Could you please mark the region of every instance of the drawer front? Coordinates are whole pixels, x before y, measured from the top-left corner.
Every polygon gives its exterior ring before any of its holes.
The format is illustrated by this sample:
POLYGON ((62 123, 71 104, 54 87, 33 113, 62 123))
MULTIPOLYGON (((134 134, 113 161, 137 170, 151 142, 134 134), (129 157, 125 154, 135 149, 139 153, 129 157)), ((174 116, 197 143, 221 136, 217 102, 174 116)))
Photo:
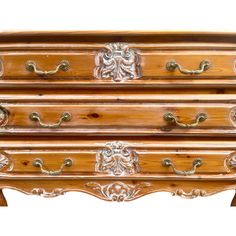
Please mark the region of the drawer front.
POLYGON ((26 134, 29 132, 35 134, 47 133, 52 135, 56 133, 60 134, 67 133, 79 133, 84 134, 88 133, 95 134, 129 134, 129 132, 133 134, 169 134, 180 133, 184 134, 199 133, 227 133, 229 129, 231 133, 235 131, 235 107, 230 104, 196 104, 192 103, 188 104, 142 104, 138 105, 130 104, 102 104, 70 105, 52 104, 48 105, 36 104, 21 104, 6 104, 1 107, 1 134, 5 134, 21 132, 26 134))
POLYGON ((174 148, 165 149, 157 146, 155 142, 147 144, 137 141, 131 141, 127 142, 123 141, 113 140, 106 142, 102 142, 98 141, 90 145, 84 141, 82 145, 79 145, 73 149, 67 147, 62 149, 51 148, 44 148, 42 143, 40 149, 31 148, 31 150, 27 149, 1 149, 0 156, 0 171, 1 175, 12 174, 18 175, 31 174, 38 174, 44 176, 63 176, 72 175, 106 177, 106 176, 127 177, 142 177, 161 176, 165 177, 170 176, 183 177, 190 176, 197 177, 207 175, 232 175, 235 173, 236 161, 236 155, 234 150, 212 150, 196 149, 190 146, 184 149, 172 149, 174 148))
POLYGON ((235 67, 236 53, 234 54, 227 53, 225 54, 223 53, 219 55, 202 52, 195 52, 180 53, 182 52, 173 53, 167 52, 169 53, 162 53, 155 55, 150 55, 146 64, 144 74, 142 75, 149 77, 168 77, 169 79, 173 78, 184 77, 188 77, 191 81, 191 79, 198 80, 201 78, 220 77, 230 77, 235 76, 235 67))
POLYGON ((2 63, 2 79, 9 79, 18 78, 19 80, 31 78, 42 80, 49 78, 53 78, 80 77, 91 77, 93 72, 94 64, 94 56, 86 53, 30 53, 26 55, 24 54, 13 54, 0 55, 2 63), (43 74, 40 72, 51 72, 54 71, 54 73, 47 73, 43 74), (57 65, 61 65, 61 67, 57 69, 57 65), (35 65, 35 69, 34 71, 33 65, 35 65), (64 65, 63 62, 67 62, 64 65), (62 66, 65 65, 65 67, 62 66))
POLYGON ((163 84, 171 82, 174 84, 183 82, 190 83, 197 82, 194 84, 206 83, 207 80, 218 83, 220 78, 221 83, 228 83, 227 77, 235 77, 236 73, 235 67, 236 53, 232 52, 226 52, 190 51, 161 51, 152 51, 132 48, 128 46, 120 49, 114 49, 115 46, 105 46, 100 49, 75 52, 65 52, 55 53, 46 51, 37 53, 33 52, 23 53, 0 53, 0 59, 1 65, 0 67, 1 83, 59 84, 104 84, 124 83, 131 84, 163 84), (129 53, 130 57, 124 56, 129 53))

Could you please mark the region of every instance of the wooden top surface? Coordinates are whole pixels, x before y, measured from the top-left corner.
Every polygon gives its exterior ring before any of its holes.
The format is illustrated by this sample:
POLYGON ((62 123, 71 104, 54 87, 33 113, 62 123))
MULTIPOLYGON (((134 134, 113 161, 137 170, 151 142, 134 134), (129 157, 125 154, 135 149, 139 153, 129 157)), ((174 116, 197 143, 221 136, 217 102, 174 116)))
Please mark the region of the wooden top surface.
POLYGON ((9 32, 0 32, 0 42, 8 43, 11 42, 95 42, 119 41, 128 42, 150 42, 148 43, 157 42, 163 43, 170 42, 215 42, 236 43, 236 32, 198 32, 184 31, 180 32, 171 31, 173 32, 163 31, 21 31, 9 32))

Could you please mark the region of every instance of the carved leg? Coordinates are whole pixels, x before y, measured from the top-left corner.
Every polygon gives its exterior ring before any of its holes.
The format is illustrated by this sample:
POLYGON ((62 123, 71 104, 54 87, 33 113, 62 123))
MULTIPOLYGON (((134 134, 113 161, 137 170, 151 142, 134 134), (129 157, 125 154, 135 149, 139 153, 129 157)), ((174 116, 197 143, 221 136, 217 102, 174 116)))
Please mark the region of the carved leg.
POLYGON ((231 206, 236 207, 236 192, 233 199, 232 198, 231 206))
POLYGON ((7 202, 5 197, 2 191, 2 189, 0 189, 0 207, 6 207, 7 206, 7 202))

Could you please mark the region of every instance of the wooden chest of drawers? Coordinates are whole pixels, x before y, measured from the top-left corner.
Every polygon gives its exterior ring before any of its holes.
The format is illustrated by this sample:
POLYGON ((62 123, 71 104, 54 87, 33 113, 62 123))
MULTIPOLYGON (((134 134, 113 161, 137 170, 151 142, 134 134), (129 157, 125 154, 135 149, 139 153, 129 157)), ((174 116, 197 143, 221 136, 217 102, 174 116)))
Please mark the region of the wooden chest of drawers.
MULTIPOLYGON (((30 194, 34 194, 46 197, 54 197, 70 191, 82 191, 108 201, 129 201, 153 192, 164 191, 186 198, 211 195, 225 190, 236 189, 236 35, 219 33, 172 33, 150 32, 27 32, 23 33, 1 33, 0 38, 0 205, 7 206, 2 189, 11 188, 30 194)), ((232 206, 236 205, 236 196, 232 202, 232 206)))

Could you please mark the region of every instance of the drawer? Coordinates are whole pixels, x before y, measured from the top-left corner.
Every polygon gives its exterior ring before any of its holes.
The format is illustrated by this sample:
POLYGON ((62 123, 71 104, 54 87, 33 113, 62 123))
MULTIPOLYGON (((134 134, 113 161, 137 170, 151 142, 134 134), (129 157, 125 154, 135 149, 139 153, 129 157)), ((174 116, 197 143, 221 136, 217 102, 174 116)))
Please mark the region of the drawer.
POLYGON ((145 84, 169 85, 170 82, 172 85, 191 84, 200 85, 209 83, 214 84, 232 84, 236 75, 235 65, 236 56, 236 52, 230 51, 182 51, 148 50, 137 45, 116 46, 122 44, 105 44, 93 49, 73 51, 60 51, 56 52, 44 51, 35 52, 35 51, 25 53, 17 52, 0 53, 0 73, 1 77, 0 84, 12 84, 21 85, 28 84, 40 86, 50 85, 65 85, 69 86, 76 85, 91 85, 119 84, 121 83, 134 85, 145 84), (131 56, 127 58, 125 56, 126 50, 131 56), (108 58, 105 58, 108 52, 108 58))
POLYGON ((76 134, 95 135, 103 135, 113 134, 120 135, 124 134, 129 135, 155 135, 160 134, 167 135, 176 134, 189 135, 193 134, 212 135, 210 134, 218 135, 222 134, 226 135, 235 134, 235 120, 236 112, 234 104, 218 103, 180 103, 176 104, 170 103, 128 104, 101 103, 95 104, 60 104, 56 103, 52 104, 32 103, 16 103, 14 104, 4 104, 1 108, 1 134, 21 134, 26 135, 30 134, 39 135, 43 134, 54 135, 76 134))
POLYGON ((12 79, 16 78, 20 81, 23 79, 34 78, 34 80, 39 80, 43 81, 45 79, 54 78, 81 77, 91 77, 93 72, 94 64, 94 55, 90 53, 80 52, 82 53, 55 53, 45 52, 39 53, 29 52, 28 54, 16 53, 4 54, 0 54, 1 61, 2 65, 2 79, 12 79))
MULTIPOLYGON (((231 148, 219 150, 220 146, 219 142, 214 144, 217 148, 204 148, 204 142, 202 142, 202 147, 196 147, 196 144, 186 141, 170 141, 166 140, 159 142, 154 140, 149 142, 140 140, 116 140, 112 139, 108 140, 89 140, 77 141, 80 139, 65 142, 61 140, 57 140, 58 148, 55 144, 55 140, 33 141, 22 140, 19 148, 19 141, 11 141, 12 145, 6 141, 6 144, 1 143, 0 156, 0 176, 13 175, 17 176, 38 175, 42 177, 59 176, 57 177, 82 176, 91 176, 104 178, 108 176, 141 178, 150 177, 163 178, 172 176, 181 178, 190 177, 196 178, 228 176, 232 178, 236 170, 236 152, 231 148), (8 143, 7 149, 3 147, 8 143)), ((197 145, 201 146, 201 140, 197 145)))

